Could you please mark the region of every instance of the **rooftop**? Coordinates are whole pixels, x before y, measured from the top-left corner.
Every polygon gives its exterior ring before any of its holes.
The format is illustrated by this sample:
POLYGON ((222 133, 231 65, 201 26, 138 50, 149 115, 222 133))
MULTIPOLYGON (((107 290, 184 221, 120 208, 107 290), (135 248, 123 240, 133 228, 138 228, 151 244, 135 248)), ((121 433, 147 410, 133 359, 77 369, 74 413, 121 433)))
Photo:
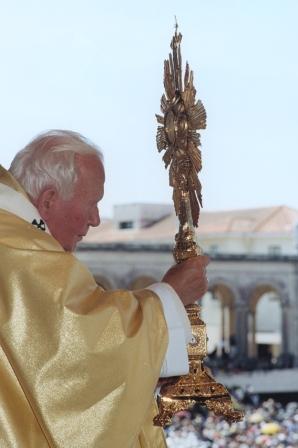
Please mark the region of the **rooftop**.
MULTIPOLYGON (((292 234, 298 223, 298 210, 285 206, 272 207, 208 212, 202 211, 199 222, 198 233, 201 239, 208 236, 247 234, 289 235, 292 234)), ((84 239, 84 243, 127 243, 131 242, 140 243, 145 243, 151 241, 163 243, 172 242, 173 236, 177 231, 178 226, 178 222, 177 218, 173 212, 168 214, 169 209, 169 204, 164 205, 165 214, 161 214, 160 220, 156 218, 156 212, 151 213, 153 217, 152 222, 148 221, 148 206, 154 210, 155 204, 145 206, 146 212, 146 227, 140 227, 140 217, 136 223, 134 218, 135 212, 131 215, 132 204, 117 206, 118 215, 121 206, 121 215, 123 222, 114 219, 104 219, 99 227, 95 228, 91 228, 88 234, 84 239), (121 228, 122 222, 130 225, 121 228)), ((133 204, 133 208, 140 207, 140 211, 144 208, 144 204, 133 204)), ((155 205, 160 209, 161 205, 155 205)))

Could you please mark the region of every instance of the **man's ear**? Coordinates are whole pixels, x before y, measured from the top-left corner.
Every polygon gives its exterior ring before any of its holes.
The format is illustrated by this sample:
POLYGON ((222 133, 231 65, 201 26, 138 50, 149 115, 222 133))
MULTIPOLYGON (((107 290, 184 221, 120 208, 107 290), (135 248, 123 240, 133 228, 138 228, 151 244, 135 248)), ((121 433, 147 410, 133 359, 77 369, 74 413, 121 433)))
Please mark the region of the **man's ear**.
POLYGON ((35 205, 39 212, 41 217, 45 220, 47 220, 51 214, 55 207, 58 198, 58 194, 57 190, 53 187, 48 187, 41 192, 38 198, 34 201, 34 205, 35 205))

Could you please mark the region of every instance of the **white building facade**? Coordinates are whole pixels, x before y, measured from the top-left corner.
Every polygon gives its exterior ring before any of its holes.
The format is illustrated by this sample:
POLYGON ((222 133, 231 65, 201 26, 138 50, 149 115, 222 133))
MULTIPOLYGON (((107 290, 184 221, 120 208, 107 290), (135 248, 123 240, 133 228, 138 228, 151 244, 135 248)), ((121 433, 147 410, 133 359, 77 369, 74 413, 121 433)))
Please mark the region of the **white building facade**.
MULTIPOLYGON (((270 356, 274 361, 298 366, 298 259, 297 236, 298 210, 282 206, 278 207, 217 212, 202 212, 197 237, 202 249, 211 256, 211 262, 208 268, 209 290, 202 300, 202 315, 207 324, 209 341, 209 352, 230 353, 236 348, 239 359, 261 359, 270 356)), ((98 282, 107 288, 141 288, 161 279, 164 273, 173 262, 172 253, 174 236, 177 231, 178 225, 176 217, 171 213, 171 206, 160 204, 130 204, 115 207, 115 219, 105 220, 99 228, 91 230, 87 237, 78 249, 77 256, 88 265, 98 282)))

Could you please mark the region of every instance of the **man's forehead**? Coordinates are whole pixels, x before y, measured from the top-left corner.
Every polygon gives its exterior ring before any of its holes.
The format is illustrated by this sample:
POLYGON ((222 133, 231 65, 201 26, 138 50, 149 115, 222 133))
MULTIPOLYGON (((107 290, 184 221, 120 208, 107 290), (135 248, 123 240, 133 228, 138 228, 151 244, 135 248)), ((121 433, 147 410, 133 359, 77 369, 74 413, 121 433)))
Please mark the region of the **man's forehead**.
POLYGON ((81 175, 90 178, 90 176, 93 176, 100 179, 103 183, 105 180, 105 172, 103 164, 99 157, 93 154, 87 154, 85 155, 77 154, 76 161, 81 175))

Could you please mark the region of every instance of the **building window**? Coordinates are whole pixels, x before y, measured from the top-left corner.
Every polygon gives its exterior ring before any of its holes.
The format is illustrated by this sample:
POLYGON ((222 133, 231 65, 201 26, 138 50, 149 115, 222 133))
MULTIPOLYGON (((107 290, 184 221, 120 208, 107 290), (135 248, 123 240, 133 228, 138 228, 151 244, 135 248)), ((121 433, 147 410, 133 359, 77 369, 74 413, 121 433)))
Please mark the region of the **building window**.
POLYGON ((122 229, 130 229, 134 227, 133 225, 133 221, 121 221, 123 222, 119 222, 119 228, 122 229))
POLYGON ((276 256, 281 255, 281 246, 277 245, 271 245, 270 247, 269 245, 268 251, 269 255, 271 255, 276 256))

